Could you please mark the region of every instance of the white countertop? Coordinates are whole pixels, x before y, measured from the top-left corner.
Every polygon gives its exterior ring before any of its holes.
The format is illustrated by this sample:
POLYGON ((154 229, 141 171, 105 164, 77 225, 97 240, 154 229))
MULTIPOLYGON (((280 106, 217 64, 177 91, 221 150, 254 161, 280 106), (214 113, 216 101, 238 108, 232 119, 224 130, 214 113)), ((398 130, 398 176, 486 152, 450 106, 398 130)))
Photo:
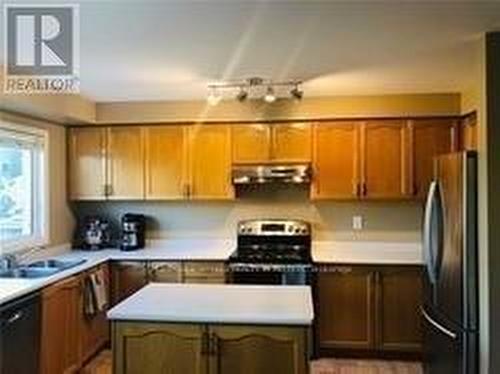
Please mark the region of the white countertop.
POLYGON ((202 239, 191 240, 187 239, 171 239, 173 240, 152 242, 147 248, 135 251, 126 252, 115 249, 107 249, 99 251, 91 251, 69 250, 56 256, 51 252, 47 250, 46 255, 37 256, 37 259, 52 258, 78 260, 83 259, 87 260, 83 264, 47 277, 32 279, 20 279, 0 278, 0 305, 37 290, 70 276, 76 274, 110 260, 154 260, 177 261, 225 261, 235 249, 235 243, 230 240, 202 239))
POLYGON ((352 242, 328 241, 314 241, 312 245, 312 256, 315 263, 349 264, 398 265, 419 265, 423 264, 423 260, 421 244, 417 242, 364 242, 360 241, 352 242))
POLYGON ((112 320, 182 322, 203 323, 244 324, 287 325, 310 325, 314 317, 311 289, 309 286, 273 286, 231 285, 187 284, 166 284, 154 283, 146 286, 113 308, 108 313, 108 318, 112 320))
MULTIPOLYGON (((236 248, 236 243, 232 240, 202 239, 172 239, 159 241, 151 241, 146 249, 136 251, 126 252, 115 249, 108 249, 94 252, 73 250, 55 255, 49 250, 39 255, 37 259, 44 258, 75 259, 86 259, 85 263, 75 267, 47 277, 35 279, 16 279, 0 278, 0 304, 3 304, 65 278, 93 267, 109 260, 128 260, 203 261, 225 261, 236 248)), ((312 255, 314 263, 323 264, 376 264, 399 265, 419 265, 423 263, 420 243, 404 242, 397 243, 391 242, 352 242, 314 241, 312 247, 312 255)))

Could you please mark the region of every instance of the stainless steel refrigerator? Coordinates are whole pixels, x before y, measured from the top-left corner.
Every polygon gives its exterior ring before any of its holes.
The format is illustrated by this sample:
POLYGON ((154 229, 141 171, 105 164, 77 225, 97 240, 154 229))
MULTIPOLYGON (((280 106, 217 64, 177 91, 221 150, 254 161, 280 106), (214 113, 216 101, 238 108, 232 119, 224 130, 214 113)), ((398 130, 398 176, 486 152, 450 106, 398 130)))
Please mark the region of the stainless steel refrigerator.
POLYGON ((424 218, 423 242, 426 270, 424 281, 424 299, 422 305, 422 312, 424 328, 424 370, 426 374, 474 374, 478 372, 478 311, 477 248, 477 157, 474 151, 442 155, 435 159, 435 175, 428 194, 424 218))

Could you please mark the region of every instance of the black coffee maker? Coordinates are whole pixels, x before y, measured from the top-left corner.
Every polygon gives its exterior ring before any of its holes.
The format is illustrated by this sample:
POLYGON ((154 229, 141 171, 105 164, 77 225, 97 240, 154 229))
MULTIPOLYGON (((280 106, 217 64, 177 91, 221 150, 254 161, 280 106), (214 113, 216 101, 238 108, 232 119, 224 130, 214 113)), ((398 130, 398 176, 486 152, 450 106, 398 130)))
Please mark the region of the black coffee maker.
POLYGON ((122 216, 121 225, 121 245, 120 249, 124 251, 138 250, 145 247, 145 216, 141 214, 136 214, 128 213, 122 216))

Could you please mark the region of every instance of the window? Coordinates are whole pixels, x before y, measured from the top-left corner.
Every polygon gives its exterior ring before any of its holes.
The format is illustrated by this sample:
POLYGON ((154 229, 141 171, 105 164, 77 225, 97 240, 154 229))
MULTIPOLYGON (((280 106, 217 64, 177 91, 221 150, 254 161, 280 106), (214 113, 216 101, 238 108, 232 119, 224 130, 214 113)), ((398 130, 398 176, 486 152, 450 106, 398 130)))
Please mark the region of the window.
POLYGON ((0 122, 0 252, 25 248, 31 246, 45 244, 46 234, 46 190, 45 186, 46 180, 46 134, 43 130, 12 126, 0 122))

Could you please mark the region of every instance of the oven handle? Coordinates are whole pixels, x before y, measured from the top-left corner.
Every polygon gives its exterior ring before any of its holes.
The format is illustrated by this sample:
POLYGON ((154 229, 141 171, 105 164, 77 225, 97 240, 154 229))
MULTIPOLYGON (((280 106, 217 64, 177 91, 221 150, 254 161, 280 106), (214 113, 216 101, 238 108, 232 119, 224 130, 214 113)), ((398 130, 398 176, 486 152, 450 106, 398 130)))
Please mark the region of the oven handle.
POLYGON ((290 265, 284 264, 260 264, 238 263, 230 263, 228 268, 244 269, 248 269, 257 270, 262 269, 269 270, 267 269, 274 270, 312 270, 312 264, 288 264, 290 265))

